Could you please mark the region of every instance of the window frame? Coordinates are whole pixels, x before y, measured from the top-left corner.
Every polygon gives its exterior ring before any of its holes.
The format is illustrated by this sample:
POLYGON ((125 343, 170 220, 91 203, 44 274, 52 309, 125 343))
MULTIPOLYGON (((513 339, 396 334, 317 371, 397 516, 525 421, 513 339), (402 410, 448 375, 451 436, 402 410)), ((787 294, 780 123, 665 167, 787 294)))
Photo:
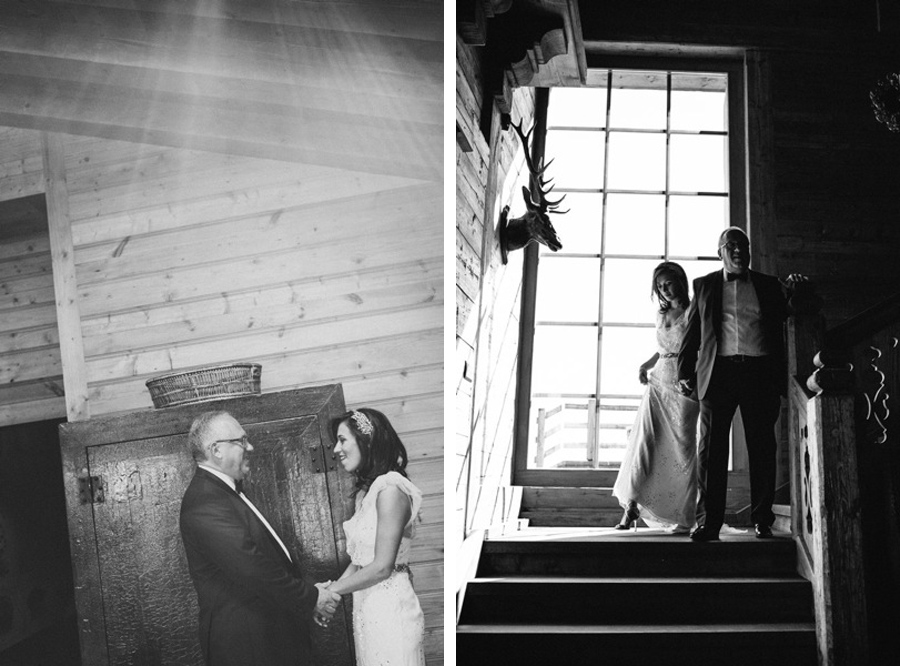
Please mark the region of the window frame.
MULTIPOLYGON (((695 58, 691 57, 641 57, 602 55, 588 55, 588 71, 626 69, 646 71, 705 72, 725 73, 728 78, 728 112, 729 224, 748 230, 747 124, 746 103, 747 97, 745 64, 742 58, 732 57, 695 58)), ((618 469, 528 469, 528 453, 530 433, 531 382, 536 324, 535 313, 540 250, 535 243, 525 247, 519 338, 519 359, 514 412, 514 450, 512 470, 513 485, 592 486, 611 486, 618 469)), ((546 133, 549 89, 536 89, 534 139, 532 153, 536 164, 543 158, 546 133)))

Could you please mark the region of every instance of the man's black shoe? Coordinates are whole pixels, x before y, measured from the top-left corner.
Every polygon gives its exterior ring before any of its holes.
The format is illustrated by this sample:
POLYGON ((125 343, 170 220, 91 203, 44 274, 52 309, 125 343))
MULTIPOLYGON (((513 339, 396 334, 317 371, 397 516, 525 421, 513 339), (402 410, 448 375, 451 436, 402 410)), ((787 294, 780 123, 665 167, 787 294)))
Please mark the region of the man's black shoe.
POLYGON ((772 538, 773 536, 772 530, 770 526, 765 525, 761 524, 756 524, 755 529, 756 538, 772 538))
POLYGON ((719 540, 719 535, 717 530, 708 529, 705 525, 703 525, 696 528, 690 535, 691 540, 696 541, 714 541, 719 540))

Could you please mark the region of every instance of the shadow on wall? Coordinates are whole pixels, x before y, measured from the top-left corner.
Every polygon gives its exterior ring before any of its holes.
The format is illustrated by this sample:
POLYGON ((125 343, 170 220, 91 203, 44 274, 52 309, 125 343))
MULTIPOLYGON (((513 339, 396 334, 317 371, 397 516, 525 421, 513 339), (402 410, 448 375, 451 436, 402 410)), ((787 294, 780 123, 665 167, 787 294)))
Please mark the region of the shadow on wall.
POLYGON ((0 662, 7 666, 79 666, 80 662, 64 495, 57 428, 59 421, 51 421, 0 428, 0 662))

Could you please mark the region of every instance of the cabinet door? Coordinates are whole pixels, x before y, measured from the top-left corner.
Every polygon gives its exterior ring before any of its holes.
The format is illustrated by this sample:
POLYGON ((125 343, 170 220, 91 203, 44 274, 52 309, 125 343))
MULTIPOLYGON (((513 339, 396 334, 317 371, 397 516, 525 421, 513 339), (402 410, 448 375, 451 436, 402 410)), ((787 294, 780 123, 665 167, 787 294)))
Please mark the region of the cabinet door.
MULTIPOLYGON (((279 533, 307 576, 316 581, 337 577, 347 563, 342 523, 351 515, 351 479, 333 459, 328 428, 329 419, 345 410, 340 386, 329 386, 109 417, 60 426, 83 664, 201 665, 197 628, 197 603, 177 525, 182 495, 195 470, 185 439, 191 423, 198 413, 212 409, 228 410, 242 423, 254 446, 246 492, 279 533)), ((347 605, 327 630, 316 627, 312 632, 319 663, 351 666, 353 662, 349 609, 347 605)))

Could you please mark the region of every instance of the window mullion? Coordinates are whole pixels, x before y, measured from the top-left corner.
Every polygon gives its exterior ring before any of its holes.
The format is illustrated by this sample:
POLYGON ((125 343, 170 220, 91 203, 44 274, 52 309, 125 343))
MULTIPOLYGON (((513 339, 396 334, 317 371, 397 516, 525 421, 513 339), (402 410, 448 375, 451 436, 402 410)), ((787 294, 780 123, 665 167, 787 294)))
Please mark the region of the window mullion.
POLYGON ((600 278, 598 301, 598 329, 596 359, 596 373, 595 394, 597 398, 594 404, 595 414, 596 431, 592 436, 599 437, 599 429, 600 417, 602 410, 600 397, 601 393, 602 349, 603 333, 603 309, 606 260, 606 226, 609 162, 610 116, 613 92, 612 81, 612 70, 607 70, 607 91, 605 115, 604 160, 602 190, 601 221, 600 266, 600 278))
POLYGON ((671 152, 670 148, 671 140, 671 111, 672 89, 672 72, 668 70, 667 75, 666 108, 666 151, 664 207, 664 260, 669 261, 669 248, 670 244, 669 239, 669 220, 670 186, 671 152))

